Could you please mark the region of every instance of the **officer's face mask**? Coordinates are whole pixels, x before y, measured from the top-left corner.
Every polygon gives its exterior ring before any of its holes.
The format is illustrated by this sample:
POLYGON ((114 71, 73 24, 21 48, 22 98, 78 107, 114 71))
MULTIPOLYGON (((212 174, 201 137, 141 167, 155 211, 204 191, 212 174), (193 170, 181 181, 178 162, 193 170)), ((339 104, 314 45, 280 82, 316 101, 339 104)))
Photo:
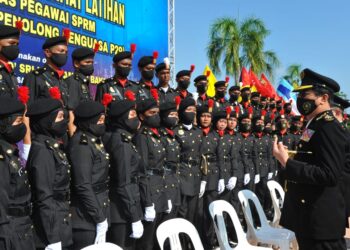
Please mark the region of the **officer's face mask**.
POLYGON ((278 110, 276 111, 281 111, 282 110, 282 106, 280 105, 278 105, 276 109, 278 110))
POLYGON ((259 105, 259 100, 251 100, 251 104, 256 107, 257 106, 259 105))
POLYGON ((67 131, 68 127, 68 123, 67 119, 64 119, 58 122, 54 122, 51 127, 50 130, 50 131, 55 137, 60 138, 64 136, 64 135, 67 131))
POLYGON ((87 76, 91 76, 93 74, 94 70, 94 66, 93 64, 89 64, 87 65, 82 65, 79 67, 79 71, 84 75, 87 76))
POLYGON ((166 128, 174 128, 178 123, 178 118, 176 117, 172 117, 166 116, 168 117, 164 117, 162 120, 162 122, 166 128))
POLYGON ((224 92, 226 91, 217 91, 216 94, 218 98, 224 98, 226 93, 224 92))
POLYGON ((285 112, 288 114, 290 114, 292 110, 293 109, 289 106, 288 106, 285 108, 285 112))
POLYGON ((127 130, 131 133, 135 133, 138 129, 140 126, 140 119, 139 121, 138 117, 136 117, 129 119, 125 120, 125 124, 127 128, 127 130))
POLYGON ((151 81, 154 77, 154 70, 142 70, 141 74, 144 80, 149 81, 151 81))
POLYGON ((251 124, 249 123, 241 123, 239 127, 240 131, 244 133, 250 132, 251 128, 251 124))
POLYGON ((183 112, 181 115, 181 119, 184 124, 188 125, 193 123, 195 116, 195 112, 183 112))
POLYGON ((89 132, 91 132, 94 136, 99 137, 103 136, 105 133, 106 129, 106 125, 104 124, 90 124, 89 127, 89 132))
POLYGON ((151 128, 159 128, 160 126, 160 118, 159 114, 154 114, 156 115, 149 116, 145 116, 144 123, 147 126, 151 128))
POLYGON ((282 120, 283 121, 279 121, 276 125, 277 129, 279 130, 283 130, 288 128, 288 125, 286 121, 282 120))
POLYGON ((231 94, 230 96, 230 100, 233 102, 237 101, 239 97, 239 95, 237 94, 231 94))
POLYGON ((245 93, 243 94, 242 95, 242 100, 245 102, 249 101, 250 97, 250 94, 245 93))
POLYGON ((317 106, 315 102, 315 100, 303 98, 302 97, 298 97, 297 100, 297 106, 298 110, 301 114, 305 116, 310 115, 315 109, 316 111, 317 106))
POLYGON ((18 45, 11 45, 7 46, 3 46, 0 53, 8 60, 10 61, 14 60, 18 57, 19 53, 19 49, 18 45))
POLYGON ((202 84, 198 84, 196 87, 197 87, 197 92, 201 94, 204 94, 205 93, 207 89, 206 85, 202 84))
POLYGON ((255 125, 255 129, 254 127, 255 132, 258 132, 259 133, 263 131, 264 129, 264 125, 262 124, 259 124, 255 125))
POLYGON ((68 57, 69 56, 65 53, 63 54, 59 53, 52 53, 52 54, 50 58, 53 64, 55 64, 58 68, 62 67, 66 64, 68 57))
POLYGON ((264 133, 267 134, 272 134, 272 128, 270 127, 265 127, 264 129, 264 133))
POLYGON ((123 78, 127 78, 131 70, 131 68, 129 67, 124 67, 117 65, 115 69, 116 69, 116 72, 119 77, 123 78))
POLYGON ((275 109, 276 108, 276 104, 274 103, 273 103, 269 105, 270 109, 275 109))
POLYGON ((21 123, 22 124, 8 126, 2 135, 8 143, 13 144, 14 144, 22 140, 24 137, 27 131, 25 124, 21 123))
POLYGON ((184 90, 185 90, 189 87, 190 83, 190 81, 188 80, 180 80, 178 83, 179 87, 184 90))

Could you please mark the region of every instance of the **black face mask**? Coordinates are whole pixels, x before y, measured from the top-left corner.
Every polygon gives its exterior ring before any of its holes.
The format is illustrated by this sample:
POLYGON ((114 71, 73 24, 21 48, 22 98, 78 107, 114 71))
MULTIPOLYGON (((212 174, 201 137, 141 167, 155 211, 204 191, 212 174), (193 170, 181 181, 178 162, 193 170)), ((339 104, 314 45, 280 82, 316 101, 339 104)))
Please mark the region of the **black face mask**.
POLYGON ((250 95, 248 94, 244 94, 243 96, 242 94, 242 98, 243 102, 245 102, 249 101, 250 97, 250 95))
POLYGON ((106 129, 106 125, 104 124, 90 124, 89 127, 89 132, 91 132, 94 136, 99 137, 103 136, 105 133, 106 129))
POLYGON ((52 134, 54 136, 58 138, 62 138, 67 131, 68 127, 68 121, 65 119, 63 120, 59 122, 54 122, 51 127, 50 130, 50 131, 52 134))
POLYGON ((168 116, 164 118, 163 117, 162 122, 166 128, 174 128, 178 123, 178 118, 174 117, 168 117, 168 116))
POLYGON ((317 107, 316 103, 315 105, 315 100, 304 99, 299 97, 297 99, 297 106, 298 110, 302 115, 306 116, 312 113, 317 107))
POLYGON ((197 92, 200 94, 204 94, 205 93, 207 89, 206 85, 201 84, 196 86, 197 88, 197 92))
POLYGON ((275 109, 276 107, 276 105, 275 104, 271 104, 269 105, 270 109, 275 109))
POLYGON ((141 74, 144 80, 149 81, 151 81, 154 77, 154 70, 142 70, 141 74))
POLYGON ((260 124, 259 125, 255 125, 255 129, 254 127, 255 132, 259 132, 258 133, 263 131, 264 129, 264 125, 260 124))
POLYGON ((281 111, 282 110, 282 106, 277 106, 276 110, 277 108, 277 111, 281 111))
POLYGON ((216 94, 218 98, 224 98, 226 93, 224 92, 226 91, 217 91, 216 94))
POLYGON ((251 124, 247 123, 244 123, 240 124, 239 128, 241 132, 246 133, 246 132, 250 132, 251 128, 251 124))
POLYGON ((240 95, 234 94, 233 94, 229 96, 231 97, 230 98, 231 102, 236 102, 238 100, 239 96, 240 95))
POLYGON ((6 59, 10 61, 14 60, 18 57, 19 53, 19 49, 18 45, 9 45, 11 46, 6 46, 2 47, 1 52, 1 53, 6 59))
POLYGON ((195 113, 193 112, 183 112, 181 116, 181 119, 184 124, 188 125, 193 123, 195 117, 195 113))
POLYGON ((265 109, 266 104, 261 104, 260 102, 259 107, 261 109, 265 109))
POLYGON ((264 129, 264 133, 267 134, 272 134, 272 128, 271 127, 267 127, 264 129))
POLYGON ((254 106, 258 106, 259 105, 259 101, 257 100, 251 100, 251 104, 254 106))
POLYGON ((287 107, 285 110, 286 113, 289 114, 291 113, 292 109, 291 107, 287 107))
POLYGON ((135 133, 139 127, 140 126, 140 122, 138 118, 136 117, 134 118, 125 120, 125 124, 127 128, 127 130, 131 133, 135 133))
POLYGON ((68 55, 67 54, 53 53, 52 54, 52 55, 50 59, 51 59, 52 63, 56 65, 56 66, 60 68, 61 67, 65 65, 67 61, 68 57, 68 55))
POLYGON ((83 75, 88 76, 92 75, 94 71, 94 65, 92 64, 88 65, 81 65, 79 69, 79 70, 83 75))
POLYGON ((149 127, 152 128, 159 128, 160 126, 160 118, 159 114, 156 114, 156 115, 145 117, 144 124, 149 127))
POLYGON ((178 84, 181 89, 185 90, 189 87, 190 83, 190 81, 186 80, 181 80, 183 81, 179 81, 178 84))
POLYGON ((22 140, 24 137, 27 131, 25 124, 22 123, 22 124, 17 125, 13 126, 13 125, 8 127, 3 134, 3 136, 8 143, 13 144, 14 144, 22 140))
POLYGON ((276 124, 276 128, 279 130, 283 130, 288 128, 288 126, 287 122, 279 122, 276 124))
POLYGON ((298 132, 302 129, 300 127, 294 124, 292 124, 290 128, 290 131, 294 132, 298 132))
POLYGON ((129 67, 116 66, 116 72, 119 77, 123 78, 127 78, 131 70, 131 68, 129 67))

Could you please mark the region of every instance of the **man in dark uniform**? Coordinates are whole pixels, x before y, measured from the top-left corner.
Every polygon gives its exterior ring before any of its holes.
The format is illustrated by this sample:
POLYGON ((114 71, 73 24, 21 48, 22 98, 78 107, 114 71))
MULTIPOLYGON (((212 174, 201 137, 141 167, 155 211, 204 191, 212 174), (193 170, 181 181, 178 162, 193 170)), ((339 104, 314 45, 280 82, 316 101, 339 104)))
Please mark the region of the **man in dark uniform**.
POLYGON ((30 184, 31 184, 33 200, 33 220, 34 224, 36 245, 37 249, 47 249, 54 250, 67 249, 72 243, 71 213, 69 213, 70 191, 70 166, 66 155, 62 149, 62 143, 60 139, 66 132, 68 122, 64 115, 63 105, 61 101, 49 98, 42 98, 35 101, 29 106, 27 114, 30 119, 30 126, 35 135, 33 139, 26 167, 28 169, 30 184))
POLYGON ((90 77, 94 71, 94 61, 95 51, 88 48, 83 47, 75 49, 72 53, 72 57, 73 65, 75 70, 73 74, 65 80, 68 86, 69 96, 68 104, 70 120, 69 118, 69 128, 70 136, 72 136, 75 131, 76 127, 74 125, 74 115, 73 110, 83 101, 91 100, 93 99, 90 92, 90 77))
POLYGON ((227 91, 228 82, 229 78, 227 77, 225 81, 218 81, 214 84, 215 88, 215 95, 214 99, 215 103, 215 106, 214 106, 216 110, 225 110, 226 107, 230 106, 230 104, 226 98, 225 98, 227 91))
POLYGON ((114 101, 121 100, 125 99, 125 91, 130 90, 136 95, 138 95, 139 87, 135 82, 128 79, 128 76, 132 68, 132 64, 133 52, 128 51, 120 52, 113 57, 113 66, 115 69, 115 75, 112 77, 102 81, 97 86, 96 94, 95 99, 96 101, 101 102, 105 93, 108 93, 112 95, 114 101))
POLYGON ((20 31, 19 27, 15 28, 13 27, 0 24, 0 96, 15 97, 17 96, 17 87, 18 83, 11 65, 10 66, 9 62, 14 60, 18 57, 19 53, 19 47, 18 49, 19 41, 20 31))
POLYGON ((210 71, 208 71, 206 75, 201 75, 197 76, 194 80, 194 84, 197 90, 198 96, 197 101, 196 99, 197 106, 200 106, 207 102, 207 101, 210 97, 207 96, 206 91, 207 93, 208 83, 208 78, 210 74, 210 71))
POLYGON ((188 88, 190 84, 191 80, 191 76, 194 70, 195 66, 193 65, 191 65, 191 69, 189 70, 183 70, 179 71, 176 75, 176 81, 178 85, 177 86, 176 90, 179 96, 183 99, 187 97, 193 97, 193 94, 188 91, 188 88))
POLYGON ((44 66, 31 72, 25 76, 23 83, 24 86, 28 86, 30 90, 30 103, 40 98, 46 98, 50 97, 50 90, 54 87, 58 87, 60 91, 63 103, 64 108, 67 109, 68 101, 68 88, 67 83, 63 80, 64 72, 61 68, 66 64, 68 56, 68 49, 67 45, 69 38, 69 34, 67 37, 67 32, 65 32, 65 36, 61 36, 49 38, 45 41, 42 47, 47 61, 44 66))
POLYGON ((254 157, 253 161, 256 169, 259 169, 259 177, 260 181, 256 186, 256 193, 265 212, 267 212, 271 208, 268 206, 272 204, 268 202, 269 200, 269 192, 267 186, 267 181, 273 178, 273 161, 271 147, 271 141, 269 136, 263 134, 264 126, 265 112, 261 112, 261 115, 255 115, 252 120, 252 124, 253 134, 255 140, 254 145, 254 157))
POLYGON ((30 217, 31 213, 31 194, 27 176, 27 172, 21 162, 19 156, 19 152, 15 144, 24 138, 26 131, 26 127, 23 121, 23 114, 26 107, 15 99, 8 97, 1 97, 0 100, 0 141, 1 167, 2 171, 1 180, 3 184, 9 184, 8 190, 1 189, 1 215, 0 240, 0 249, 10 249, 10 246, 3 246, 4 242, 4 234, 8 234, 8 242, 11 242, 13 249, 18 250, 35 250, 33 235, 33 229, 32 222, 30 217), (4 225, 5 221, 10 222, 11 228, 6 232, 1 230, 7 226, 4 225), (8 200, 8 205, 4 203, 8 200), (4 193, 6 197, 2 197, 4 193))
POLYGON ((236 107, 234 106, 239 106, 239 104, 238 100, 241 94, 240 87, 238 85, 234 85, 229 88, 229 97, 230 95, 229 101, 231 105, 231 106, 236 107))
POLYGON ((159 95, 160 103, 160 104, 168 102, 174 102, 175 97, 178 95, 174 89, 169 85, 170 79, 170 66, 167 61, 166 59, 165 62, 158 64, 155 69, 156 73, 156 77, 157 77, 159 81, 157 86, 159 95))
POLYGON ((101 138, 105 132, 105 108, 102 104, 92 101, 85 101, 78 105, 74 111, 75 119, 74 123, 77 126, 77 130, 69 143, 68 152, 68 156, 72 166, 72 201, 71 205, 73 236, 73 250, 79 250, 89 245, 103 243, 106 241, 106 233, 108 228, 109 214, 108 180, 109 156, 106 152, 102 143, 101 138))
POLYGON ((340 88, 338 82, 305 68, 301 75, 301 86, 293 90, 299 92, 297 103, 298 111, 309 120, 298 147, 295 157, 290 158, 288 152, 282 142, 274 141, 273 153, 284 169, 287 182, 287 189, 280 224, 284 227, 295 232, 300 250, 310 249, 314 250, 333 249, 345 250, 346 246, 344 238, 347 221, 345 201, 341 189, 341 181, 346 159, 347 136, 340 124, 334 117, 330 108, 334 92, 338 92, 340 88))
POLYGON ((304 119, 303 116, 297 115, 299 116, 292 116, 291 118, 289 132, 294 135, 295 144, 296 146, 299 142, 300 138, 302 134, 303 126, 304 119))
POLYGON ((250 101, 251 95, 250 85, 243 85, 240 90, 241 92, 241 99, 242 97, 240 104, 242 109, 242 113, 248 113, 248 108, 251 107, 250 101))
POLYGON ((108 232, 108 241, 118 245, 124 249, 129 250, 135 249, 136 240, 142 237, 144 230, 141 220, 143 219, 143 210, 140 197, 142 192, 140 184, 145 178, 145 173, 141 164, 141 158, 139 153, 132 141, 132 138, 140 127, 140 122, 137 116, 136 109, 135 96, 127 95, 130 99, 113 102, 109 105, 107 113, 110 135, 106 134, 104 137, 104 143, 110 155, 110 164, 111 162, 110 175, 111 227, 108 232))
POLYGON ((148 188, 150 191, 150 199, 145 199, 146 197, 140 197, 144 200, 145 214, 145 219, 144 224, 145 230, 143 236, 137 242, 137 249, 152 249, 156 243, 156 229, 162 220, 162 217, 168 208, 168 203, 164 189, 164 178, 163 180, 166 150, 162 141, 162 136, 159 132, 160 122, 158 99, 149 98, 139 102, 137 105, 138 116, 142 122, 142 126, 134 138, 135 145, 141 157, 141 163, 145 170, 149 183, 148 188), (153 208, 156 214, 148 218, 147 211, 153 208))
POLYGON ((201 153, 202 131, 193 125, 196 113, 196 108, 194 98, 189 97, 182 100, 178 111, 180 120, 180 125, 174 129, 176 137, 180 145, 181 150, 180 157, 180 163, 179 174, 181 189, 181 206, 179 209, 179 216, 188 220, 193 224, 196 212, 198 199, 198 195, 200 191, 201 175, 200 165, 201 153))
POLYGON ((293 103, 292 99, 290 102, 287 102, 283 105, 283 109, 285 113, 286 118, 288 121, 290 123, 295 114, 292 111, 292 101, 293 103))
POLYGON ((284 105, 282 100, 277 100, 276 103, 276 108, 277 112, 279 112, 284 109, 283 108, 284 105))
POLYGON ((152 80, 153 80, 155 73, 156 61, 158 56, 158 52, 154 52, 152 56, 145 56, 141 57, 138 63, 138 68, 141 74, 141 78, 138 84, 139 88, 138 99, 141 100, 152 98, 151 90, 156 88, 155 87, 155 86, 152 80))

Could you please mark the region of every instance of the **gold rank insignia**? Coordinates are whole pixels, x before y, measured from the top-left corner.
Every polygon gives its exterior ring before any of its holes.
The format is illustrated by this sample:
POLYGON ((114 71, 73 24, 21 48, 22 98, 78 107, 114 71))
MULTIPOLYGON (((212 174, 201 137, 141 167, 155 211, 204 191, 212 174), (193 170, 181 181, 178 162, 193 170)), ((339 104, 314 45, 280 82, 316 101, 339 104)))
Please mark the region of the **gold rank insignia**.
POLYGON ((184 135, 184 129, 183 131, 182 129, 178 131, 179 136, 180 135, 184 135))
POLYGON ((334 116, 331 115, 327 113, 324 117, 324 120, 327 121, 333 121, 334 120, 334 116))

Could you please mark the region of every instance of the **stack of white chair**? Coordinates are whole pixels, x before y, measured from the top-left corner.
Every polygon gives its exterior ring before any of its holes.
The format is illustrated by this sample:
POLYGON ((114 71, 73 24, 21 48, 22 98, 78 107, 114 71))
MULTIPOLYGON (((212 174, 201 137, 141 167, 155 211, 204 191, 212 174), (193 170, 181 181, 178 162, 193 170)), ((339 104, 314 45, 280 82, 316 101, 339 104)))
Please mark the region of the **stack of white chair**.
POLYGON ((105 242, 107 243, 96 244, 89 246, 86 247, 80 250, 122 250, 122 248, 112 243, 111 243, 105 242))
POLYGON ((247 235, 248 239, 253 241, 256 243, 262 243, 280 247, 280 250, 289 250, 291 245, 293 246, 293 249, 297 249, 296 238, 294 232, 286 229, 280 228, 274 228, 269 225, 268 221, 260 203, 257 197, 254 193, 249 190, 243 190, 238 193, 239 199, 243 209, 243 211, 247 225, 247 235), (258 214, 261 225, 259 228, 255 227, 249 201, 253 202, 258 214))
POLYGON ((278 182, 271 180, 272 181, 268 181, 267 184, 270 194, 271 197, 274 210, 274 215, 272 223, 271 223, 273 227, 278 227, 281 216, 281 210, 283 206, 284 201, 285 193, 282 187, 278 182), (277 197, 276 192, 278 193, 279 197, 280 198, 277 197))
POLYGON ((221 250, 233 250, 231 249, 240 250, 257 250, 270 249, 272 248, 259 247, 250 245, 246 239, 246 235, 243 230, 236 212, 232 205, 226 201, 222 200, 218 200, 211 203, 209 207, 209 210, 214 223, 214 226, 221 250), (233 224, 236 233, 237 239, 237 244, 234 248, 230 246, 224 218, 224 213, 227 213, 233 224))

